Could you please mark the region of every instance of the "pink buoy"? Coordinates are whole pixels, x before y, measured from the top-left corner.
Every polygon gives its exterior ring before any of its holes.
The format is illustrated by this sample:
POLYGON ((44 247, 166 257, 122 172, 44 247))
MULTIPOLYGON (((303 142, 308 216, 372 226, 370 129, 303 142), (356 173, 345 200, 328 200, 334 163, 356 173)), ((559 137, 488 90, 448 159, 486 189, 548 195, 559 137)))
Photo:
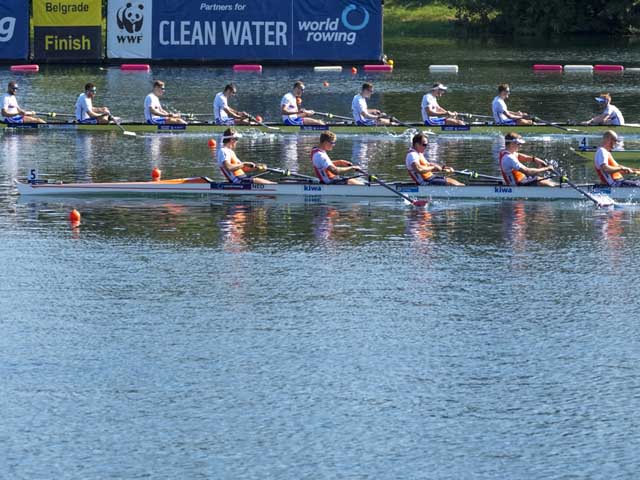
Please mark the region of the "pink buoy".
POLYGON ((32 65, 14 65, 10 67, 10 71, 15 72, 38 72, 39 70, 39 65, 35 64, 30 64, 32 65))
POLYGON ((240 72, 262 72, 262 65, 252 64, 235 64, 237 65, 233 65, 233 71, 240 72))
POLYGON ((562 65, 550 64, 534 64, 533 66, 533 70, 536 71, 560 71, 560 73, 563 69, 562 65))
POLYGON ((622 72, 625 68, 621 65, 595 65, 594 67, 594 71, 607 72, 622 72))
POLYGON ((385 64, 381 64, 383 65, 364 65, 364 68, 363 66, 365 72, 389 72, 393 71, 393 65, 385 64))
POLYGON ((150 65, 148 64, 122 64, 119 68, 123 71, 141 71, 146 72, 150 71, 150 65))

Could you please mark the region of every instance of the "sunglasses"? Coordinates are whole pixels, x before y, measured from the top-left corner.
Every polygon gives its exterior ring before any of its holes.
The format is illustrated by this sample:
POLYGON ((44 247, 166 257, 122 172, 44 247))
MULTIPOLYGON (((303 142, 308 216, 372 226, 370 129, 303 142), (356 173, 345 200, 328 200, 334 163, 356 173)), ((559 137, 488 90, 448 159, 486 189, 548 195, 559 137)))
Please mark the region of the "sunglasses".
POLYGON ((97 89, 93 88, 95 89, 91 89, 90 92, 95 93, 97 92, 97 89))
POLYGON ((423 143, 421 144, 423 147, 427 147, 428 145, 428 143, 423 143))
POLYGON ((337 142, 330 142, 330 143, 333 147, 334 144, 335 146, 337 142))

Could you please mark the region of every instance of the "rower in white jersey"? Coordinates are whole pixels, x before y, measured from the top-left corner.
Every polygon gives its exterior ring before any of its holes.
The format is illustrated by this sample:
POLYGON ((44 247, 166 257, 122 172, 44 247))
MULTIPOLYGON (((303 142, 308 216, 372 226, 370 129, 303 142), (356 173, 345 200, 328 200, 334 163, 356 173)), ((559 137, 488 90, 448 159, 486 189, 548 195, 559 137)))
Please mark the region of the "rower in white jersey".
POLYGON ((354 173, 364 173, 362 168, 345 160, 331 160, 327 152, 330 152, 336 144, 336 134, 330 131, 327 131, 320 134, 319 145, 313 148, 311 152, 311 158, 313 167, 316 174, 322 183, 327 184, 339 184, 364 185, 363 181, 357 178, 344 178, 342 175, 354 173))
POLYGON ((16 97, 16 94, 19 88, 17 82, 11 80, 8 84, 8 89, 2 98, 2 108, 1 112, 5 123, 10 124, 35 123, 47 123, 42 119, 38 118, 35 111, 26 111, 19 107, 16 97))
POLYGON ((144 111, 146 122, 149 124, 159 125, 166 124, 179 124, 183 125, 188 123, 182 119, 179 113, 170 113, 163 108, 160 101, 160 97, 164 95, 165 91, 165 83, 159 80, 155 80, 153 86, 153 91, 146 96, 144 103, 144 111))
POLYGON ((548 165, 547 162, 532 155, 526 155, 519 152, 520 146, 526 143, 522 136, 517 133, 511 133, 505 134, 505 148, 499 152, 499 162, 500 168, 505 185, 516 186, 536 185, 541 186, 556 186, 557 184, 547 178, 537 176, 545 172, 553 171, 553 166, 548 165), (531 162, 535 164, 537 168, 525 166, 522 162, 531 162))
POLYGON ((618 164, 611 153, 618 141, 618 137, 615 131, 609 130, 603 134, 603 139, 601 145, 597 150, 594 159, 594 166, 597 174, 602 183, 614 187, 640 187, 640 180, 628 180, 624 179, 623 174, 639 174, 640 170, 635 169, 618 164))
POLYGON ((510 86, 507 84, 500 84, 498 87, 498 94, 494 99, 492 103, 492 110, 495 123, 499 125, 516 125, 523 126, 532 125, 533 121, 525 118, 529 116, 528 113, 520 111, 511 111, 507 109, 506 100, 510 94, 510 86))
POLYGON ((449 111, 441 107, 438 102, 437 98, 443 96, 447 89, 447 87, 441 83, 435 83, 431 89, 430 93, 425 94, 422 99, 421 110, 423 120, 425 125, 430 126, 455 125, 462 125, 466 124, 462 120, 455 118, 457 116, 457 112, 453 111, 449 111))
POLYGON ((625 120, 619 108, 611 104, 612 99, 609 93, 601 93, 598 97, 594 97, 596 101, 603 106, 603 112, 600 114, 583 123, 585 125, 625 125, 625 120))
POLYGON ((389 118, 384 118, 382 112, 378 109, 370 109, 367 105, 367 100, 371 98, 374 90, 372 83, 366 82, 362 84, 362 85, 360 94, 355 95, 352 101, 352 112, 354 120, 358 126, 390 125, 391 122, 389 118))
POLYGON ((307 110, 300 107, 302 101, 301 97, 305 89, 303 82, 299 81, 296 81, 293 86, 292 92, 285 94, 281 100, 280 107, 283 124, 291 126, 314 125, 324 125, 324 122, 317 119, 311 118, 315 113, 313 110, 307 110))
POLYGON ((217 93, 213 102, 214 114, 214 120, 217 125, 250 125, 250 116, 247 112, 235 110, 228 105, 229 97, 237 95, 237 88, 235 84, 231 83, 225 86, 222 92, 217 93))
POLYGON ((120 120, 116 117, 112 117, 110 110, 106 107, 93 107, 93 98, 95 97, 97 90, 96 86, 92 83, 86 83, 84 93, 79 95, 75 105, 75 115, 77 123, 86 124, 106 124, 120 120))
POLYGON ((235 152, 238 140, 243 136, 233 128, 227 128, 223 134, 222 139, 222 145, 217 152, 217 164, 223 174, 228 181, 235 184, 273 184, 274 182, 258 177, 250 177, 247 173, 266 170, 266 165, 240 161, 235 152))
POLYGON ((464 186, 464 184, 454 179, 440 175, 435 175, 436 172, 452 173, 453 169, 449 167, 439 165, 435 163, 427 161, 424 155, 429 143, 426 135, 419 133, 412 138, 412 147, 408 152, 405 158, 405 164, 411 178, 419 185, 437 185, 464 186))

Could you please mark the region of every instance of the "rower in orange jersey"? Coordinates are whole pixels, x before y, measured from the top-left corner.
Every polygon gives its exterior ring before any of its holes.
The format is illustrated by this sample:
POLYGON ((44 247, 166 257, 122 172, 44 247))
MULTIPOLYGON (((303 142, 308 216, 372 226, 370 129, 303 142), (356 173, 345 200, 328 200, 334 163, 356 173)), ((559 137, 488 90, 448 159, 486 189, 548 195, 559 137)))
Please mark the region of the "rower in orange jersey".
POLYGON ((548 179, 537 176, 548 171, 553 171, 553 166, 548 165, 544 160, 531 155, 526 155, 518 152, 521 145, 526 143, 519 133, 512 132, 505 135, 505 148, 499 154, 499 161, 501 170, 505 185, 516 186, 534 185, 545 186, 556 186, 556 183, 548 179), (538 168, 528 167, 521 162, 532 162, 538 166, 538 168))
POLYGON ((449 167, 443 166, 427 161, 423 155, 428 146, 428 139, 426 135, 419 133, 414 136, 412 140, 412 147, 407 154, 405 161, 406 167, 410 175, 415 182, 420 185, 437 185, 464 186, 464 184, 452 178, 436 175, 435 172, 453 173, 453 169, 449 167))
POLYGON ((274 184, 274 182, 258 177, 252 177, 246 174, 255 171, 265 171, 267 167, 263 164, 258 164, 251 162, 243 162, 239 160, 235 152, 236 145, 242 135, 233 128, 229 128, 223 133, 222 140, 222 147, 218 149, 217 156, 217 164, 220 169, 229 182, 236 184, 250 183, 261 184, 274 184))
POLYGON ((618 142, 618 137, 615 131, 609 130, 603 134, 603 139, 601 145, 596 152, 594 159, 594 165, 597 174, 603 184, 616 187, 640 187, 640 181, 636 180, 625 180, 622 174, 640 174, 639 170, 620 165, 615 161, 611 152, 618 142))
POLYGON ((341 175, 356 173, 364 173, 362 168, 345 160, 338 160, 332 161, 327 152, 330 152, 336 144, 336 134, 330 131, 325 131, 320 136, 319 145, 312 149, 311 156, 313 167, 316 174, 323 184, 327 184, 346 183, 352 185, 364 185, 363 181, 356 178, 352 178, 344 179, 341 175))

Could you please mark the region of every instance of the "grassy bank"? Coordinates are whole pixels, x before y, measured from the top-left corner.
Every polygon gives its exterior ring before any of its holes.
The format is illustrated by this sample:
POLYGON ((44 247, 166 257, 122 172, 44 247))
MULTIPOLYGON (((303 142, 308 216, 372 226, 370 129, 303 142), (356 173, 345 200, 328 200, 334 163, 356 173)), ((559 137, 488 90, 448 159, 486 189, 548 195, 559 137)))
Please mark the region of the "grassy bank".
POLYGON ((454 29, 453 20, 455 20, 455 11, 442 4, 436 2, 425 6, 409 7, 404 6, 393 0, 386 0, 384 8, 384 36, 400 36, 404 35, 413 36, 422 36, 435 37, 448 36, 452 34, 454 29))

